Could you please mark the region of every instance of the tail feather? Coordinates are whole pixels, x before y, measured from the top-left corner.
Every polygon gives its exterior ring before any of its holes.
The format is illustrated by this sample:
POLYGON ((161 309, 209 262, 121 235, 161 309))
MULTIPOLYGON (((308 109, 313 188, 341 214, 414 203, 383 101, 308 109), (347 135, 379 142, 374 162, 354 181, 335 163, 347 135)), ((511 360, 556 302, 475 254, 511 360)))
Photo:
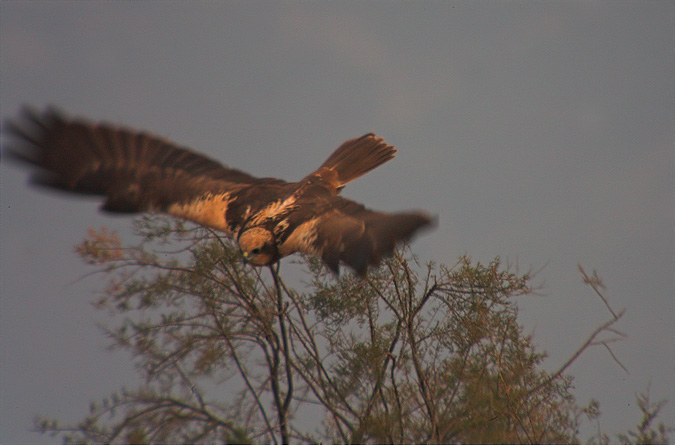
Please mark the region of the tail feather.
POLYGON ((376 137, 373 133, 369 133, 358 138, 352 139, 343 143, 321 166, 319 170, 325 168, 334 171, 337 175, 338 187, 341 188, 348 183, 360 177, 379 166, 395 157, 396 148, 384 142, 383 138, 376 137))

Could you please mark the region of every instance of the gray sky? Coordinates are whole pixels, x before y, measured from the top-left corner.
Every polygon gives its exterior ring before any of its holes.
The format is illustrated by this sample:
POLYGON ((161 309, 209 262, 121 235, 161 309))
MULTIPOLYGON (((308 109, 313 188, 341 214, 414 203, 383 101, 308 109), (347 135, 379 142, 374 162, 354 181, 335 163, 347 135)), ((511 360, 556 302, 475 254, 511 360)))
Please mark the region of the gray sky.
MULTIPOLYGON (((464 252, 485 263, 497 255, 525 269, 540 269, 541 296, 520 298, 521 321, 540 349, 548 351, 546 369, 555 370, 609 314, 595 295, 581 283, 576 264, 599 271, 614 309, 628 308, 618 327, 630 337, 613 349, 631 373, 625 374, 602 347, 585 354, 570 369, 580 404, 594 397, 602 403, 601 431, 614 434, 636 424, 639 414, 633 395, 651 385, 653 399, 670 398, 663 419, 675 424, 675 374, 673 281, 674 251, 674 2, 664 2, 173 2, 0 2, 0 112, 3 119, 16 115, 22 104, 56 105, 69 112, 152 131, 255 175, 297 180, 317 167, 343 141, 372 130, 400 149, 396 159, 347 187, 344 195, 380 210, 426 209, 440 217, 438 229, 419 238, 412 247, 422 260, 452 263, 464 252)), ((0 442, 5 443, 51 441, 28 431, 37 412, 72 421, 87 415, 89 403, 124 385, 132 388, 138 380, 127 355, 104 350, 107 343, 95 324, 107 318, 88 304, 105 285, 101 278, 78 279, 89 271, 72 252, 89 227, 107 226, 129 235, 131 218, 100 215, 95 201, 72 199, 27 187, 25 171, 2 162, 1 170, 1 261, 0 442)), ((585 437, 595 432, 597 425, 586 425, 585 437)))

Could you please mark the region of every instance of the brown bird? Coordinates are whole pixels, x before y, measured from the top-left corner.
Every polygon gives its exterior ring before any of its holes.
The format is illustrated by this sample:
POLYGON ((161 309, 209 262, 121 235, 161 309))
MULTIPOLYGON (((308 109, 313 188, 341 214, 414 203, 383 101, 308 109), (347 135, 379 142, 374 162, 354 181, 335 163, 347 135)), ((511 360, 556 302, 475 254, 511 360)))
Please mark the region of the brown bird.
POLYGON ((341 261, 363 276, 369 266, 377 266, 383 257, 391 254, 398 243, 409 239, 419 230, 433 225, 433 218, 424 212, 385 213, 368 210, 363 205, 339 196, 341 189, 348 183, 393 158, 397 150, 372 133, 345 142, 315 171, 296 183, 273 178, 257 178, 229 167, 154 135, 104 123, 94 123, 80 119, 72 119, 52 108, 40 112, 26 108, 18 119, 7 123, 12 142, 9 154, 40 169, 32 175, 32 183, 75 193, 105 196, 102 210, 117 213, 162 212, 222 231, 237 242, 246 261, 254 265, 269 265, 294 252, 302 252, 320 257, 333 272, 338 273, 341 261))

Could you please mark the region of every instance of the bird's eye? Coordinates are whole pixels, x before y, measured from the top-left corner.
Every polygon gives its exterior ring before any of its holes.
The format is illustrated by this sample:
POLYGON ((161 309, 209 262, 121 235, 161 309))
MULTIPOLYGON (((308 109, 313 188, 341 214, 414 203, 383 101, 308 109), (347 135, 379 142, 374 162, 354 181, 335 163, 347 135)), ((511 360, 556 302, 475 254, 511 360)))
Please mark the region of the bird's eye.
POLYGON ((259 248, 256 248, 252 249, 251 253, 255 255, 258 255, 261 251, 261 249, 259 248))

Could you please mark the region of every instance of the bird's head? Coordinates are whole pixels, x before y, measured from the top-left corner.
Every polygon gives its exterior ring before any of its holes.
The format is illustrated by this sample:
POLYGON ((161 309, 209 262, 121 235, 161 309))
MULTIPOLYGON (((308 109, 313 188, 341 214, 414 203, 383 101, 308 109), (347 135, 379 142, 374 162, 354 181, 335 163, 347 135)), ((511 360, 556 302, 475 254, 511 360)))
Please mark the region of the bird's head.
POLYGON ((251 264, 260 266, 269 265, 275 262, 279 259, 279 253, 274 238, 273 233, 269 230, 262 227, 255 227, 244 231, 239 235, 238 242, 239 246, 246 261, 251 264))

